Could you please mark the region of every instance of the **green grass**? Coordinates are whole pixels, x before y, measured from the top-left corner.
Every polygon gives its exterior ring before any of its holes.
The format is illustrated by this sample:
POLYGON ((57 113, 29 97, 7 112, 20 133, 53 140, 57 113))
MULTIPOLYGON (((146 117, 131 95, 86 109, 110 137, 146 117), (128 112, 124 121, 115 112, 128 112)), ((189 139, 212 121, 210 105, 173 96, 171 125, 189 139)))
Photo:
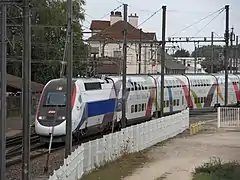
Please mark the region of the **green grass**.
POLYGON ((232 162, 222 163, 220 159, 216 158, 212 159, 211 158, 210 162, 205 163, 199 167, 196 168, 194 173, 193 174, 193 180, 239 180, 240 178, 240 164, 237 162, 236 161, 232 162))

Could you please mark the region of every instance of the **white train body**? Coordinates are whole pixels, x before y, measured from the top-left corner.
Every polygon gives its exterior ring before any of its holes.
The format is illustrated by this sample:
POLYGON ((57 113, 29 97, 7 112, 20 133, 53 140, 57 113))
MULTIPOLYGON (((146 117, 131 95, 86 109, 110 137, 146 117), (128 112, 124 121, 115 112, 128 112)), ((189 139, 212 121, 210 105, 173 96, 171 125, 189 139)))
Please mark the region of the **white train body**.
MULTIPOLYGON (((127 88, 126 95, 126 119, 122 119, 122 82, 120 76, 109 76, 104 80, 97 78, 81 78, 73 79, 72 106, 72 126, 73 134, 77 137, 87 134, 95 134, 112 128, 113 123, 117 126, 124 127, 128 124, 133 124, 142 121, 150 120, 154 114, 160 114, 161 90, 161 79, 160 75, 128 75, 126 84, 127 88)), ((214 75, 165 75, 164 100, 164 114, 177 112, 187 108, 206 108, 213 107, 217 105, 224 105, 225 81, 224 75, 214 75)), ((48 139, 52 132, 56 141, 62 141, 66 133, 66 79, 56 79, 48 82, 43 90, 35 120, 35 131, 43 138, 48 139)), ((239 84, 240 80, 240 76, 230 74, 228 83, 228 104, 233 105, 238 104, 240 100, 239 84)))

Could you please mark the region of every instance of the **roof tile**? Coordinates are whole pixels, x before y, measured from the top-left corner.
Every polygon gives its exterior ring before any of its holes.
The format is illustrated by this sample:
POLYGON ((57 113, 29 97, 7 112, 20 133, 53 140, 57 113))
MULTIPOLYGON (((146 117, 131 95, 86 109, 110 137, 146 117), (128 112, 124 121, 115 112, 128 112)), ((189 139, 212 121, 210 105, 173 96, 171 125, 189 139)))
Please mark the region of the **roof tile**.
MULTIPOLYGON (((101 32, 90 37, 89 40, 100 40, 109 38, 110 39, 114 39, 119 40, 123 39, 124 21, 121 20, 101 31, 101 32)), ((129 23, 128 22, 128 26, 127 39, 134 40, 139 40, 140 38, 140 29, 138 29, 133 26, 129 23)), ((155 33, 148 33, 142 32, 142 40, 154 40, 155 36, 155 33)))
POLYGON ((93 20, 90 27, 91 30, 103 30, 109 27, 110 25, 110 21, 97 20, 93 20))

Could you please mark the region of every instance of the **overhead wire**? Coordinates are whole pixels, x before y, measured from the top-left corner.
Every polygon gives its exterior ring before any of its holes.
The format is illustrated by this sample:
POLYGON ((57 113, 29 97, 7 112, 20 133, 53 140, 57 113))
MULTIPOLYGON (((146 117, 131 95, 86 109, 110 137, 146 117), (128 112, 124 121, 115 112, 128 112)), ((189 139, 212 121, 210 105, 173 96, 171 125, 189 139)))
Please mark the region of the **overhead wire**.
MULTIPOLYGON (((223 9, 215 16, 202 28, 198 31, 197 32, 194 36, 195 36, 201 32, 203 30, 214 20, 225 10, 223 9)), ((192 36, 192 38, 193 38, 193 37, 192 36)), ((190 39, 191 39, 191 38, 190 37, 190 39)))
MULTIPOLYGON (((106 17, 107 15, 108 17, 111 13, 112 12, 105 14, 105 15, 98 19, 99 20, 100 20, 106 17)), ((122 7, 123 5, 122 4, 118 6, 111 11, 115 11, 122 7)), ((84 30, 88 29, 89 31, 90 29, 90 28, 84 25, 81 25, 86 28, 86 29, 83 29, 84 32, 84 30)), ((86 13, 84 14, 91 18, 92 18, 94 17, 86 13)), ((90 25, 91 23, 90 22, 86 20, 90 25)))
MULTIPOLYGON (((141 26, 148 21, 159 12, 161 11, 161 8, 158 9, 154 12, 146 19, 135 28, 137 29, 141 26)), ((152 60, 155 55, 157 51, 155 51, 152 55, 150 59, 152 60)), ((131 45, 127 47, 127 51, 129 49, 134 49, 132 48, 133 44, 131 44, 131 45)), ((131 30, 133 31, 127 32, 130 33, 132 32, 136 29, 131 30)), ((158 49, 160 45, 160 43, 157 48, 158 49)), ((147 35, 146 33, 145 35, 147 35)))
POLYGON ((159 12, 161 11, 161 8, 160 8, 156 11, 150 16, 141 23, 138 25, 138 27, 142 25, 152 18, 154 16, 159 12))
MULTIPOLYGON (((136 7, 132 5, 127 4, 129 5, 128 6, 143 12, 152 13, 154 13, 154 11, 146 10, 148 9, 143 9, 136 7)), ((115 1, 119 2, 118 3, 123 4, 125 3, 118 0, 115 1)))
MULTIPOLYGON (((138 29, 138 28, 148 21, 159 12, 161 11, 161 8, 158 9, 154 12, 146 19, 141 23, 138 25, 136 29, 138 29)), ((129 33, 133 32, 135 29, 131 30, 133 31, 127 32, 129 33)), ((130 47, 132 46, 131 44, 130 47)), ((128 46, 128 48, 129 48, 129 47, 128 46)))
POLYGON ((212 32, 218 37, 220 37, 216 32, 212 32))
MULTIPOLYGON (((150 16, 137 26, 136 28, 137 29, 142 25, 148 21, 161 10, 161 8, 157 10, 152 14, 150 15, 152 16, 150 16)), ((102 33, 112 27, 110 26, 106 28, 101 32, 97 34, 102 34, 102 33)), ((131 31, 127 33, 132 33, 135 29, 131 30, 133 31, 131 31)), ((114 38, 108 37, 105 38, 112 39, 114 38)), ((121 6, 118 6, 119 9, 121 6)), ((115 9, 117 9, 116 7, 115 9)))
MULTIPOLYGON (((122 4, 120 5, 111 11, 116 11, 117 10, 124 5, 122 4)), ((105 17, 110 15, 111 13, 111 12, 106 14, 99 19, 101 19, 105 18, 105 17)))
POLYGON ((225 9, 223 8, 220 9, 208 15, 203 18, 202 18, 199 20, 190 25, 187 26, 180 30, 181 31, 176 32, 173 34, 172 34, 171 38, 172 37, 177 34, 177 33, 182 32, 187 29, 197 24, 206 19, 219 12, 225 9))

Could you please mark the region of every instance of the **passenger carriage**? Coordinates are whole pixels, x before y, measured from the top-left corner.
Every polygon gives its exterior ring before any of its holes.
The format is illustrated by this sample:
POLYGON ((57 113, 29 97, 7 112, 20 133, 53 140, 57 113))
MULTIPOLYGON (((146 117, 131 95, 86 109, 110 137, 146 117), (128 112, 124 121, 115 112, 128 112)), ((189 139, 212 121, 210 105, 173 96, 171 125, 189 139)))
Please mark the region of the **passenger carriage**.
MULTIPOLYGON (((161 95, 161 78, 160 74, 149 75, 127 75, 126 88, 126 96, 122 97, 122 76, 107 76, 103 79, 99 78, 77 78, 73 79, 72 102, 72 128, 74 137, 78 138, 85 135, 91 135, 109 130, 113 128, 123 128, 130 124, 134 124, 143 121, 149 120, 154 116, 160 115, 161 95), (124 97, 126 101, 126 119, 122 119, 122 100, 124 97)), ((202 108, 209 108, 221 105, 224 105, 225 87, 225 76, 217 74, 199 75, 165 75, 164 84, 164 114, 171 114, 187 108, 197 109, 202 108)), ((35 121, 35 132, 40 135, 42 140, 48 142, 51 134, 54 136, 54 141, 59 142, 63 141, 66 133, 66 79, 55 79, 50 81, 45 86, 39 104, 35 121)), ((240 75, 229 74, 228 89, 228 105, 234 105, 240 103, 240 93, 239 89, 240 75)))

